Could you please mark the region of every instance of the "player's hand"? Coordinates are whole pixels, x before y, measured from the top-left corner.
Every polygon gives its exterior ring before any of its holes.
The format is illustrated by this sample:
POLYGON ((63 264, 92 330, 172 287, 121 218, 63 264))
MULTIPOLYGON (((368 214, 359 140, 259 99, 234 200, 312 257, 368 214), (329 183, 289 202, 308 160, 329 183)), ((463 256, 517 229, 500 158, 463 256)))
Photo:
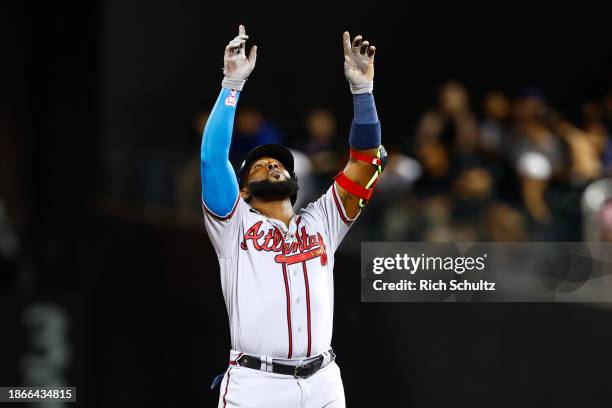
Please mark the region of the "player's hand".
POLYGON ((349 32, 343 32, 343 38, 344 60, 344 69, 345 75, 350 85, 353 94, 372 92, 373 88, 374 70, 374 57, 376 50, 374 46, 369 44, 369 41, 363 39, 362 35, 358 35, 351 41, 349 32))
POLYGON ((247 58, 245 45, 248 38, 244 25, 240 25, 238 36, 229 42, 225 50, 223 71, 224 75, 222 86, 224 88, 241 91, 247 79, 253 70, 255 66, 257 55, 257 46, 252 46, 247 58))
POLYGON ((247 58, 245 45, 248 38, 244 25, 239 25, 239 35, 230 41, 225 50, 224 63, 224 67, 223 72, 226 78, 238 80, 246 80, 254 69, 257 56, 257 46, 251 47, 248 57, 247 58))

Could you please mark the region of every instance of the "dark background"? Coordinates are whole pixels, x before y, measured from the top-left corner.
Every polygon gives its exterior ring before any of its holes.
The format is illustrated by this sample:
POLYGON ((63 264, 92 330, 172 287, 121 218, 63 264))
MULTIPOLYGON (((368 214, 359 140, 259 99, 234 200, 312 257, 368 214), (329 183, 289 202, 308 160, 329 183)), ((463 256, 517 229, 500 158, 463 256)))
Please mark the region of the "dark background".
MULTIPOLYGON (((448 1, 406 4, 305 2, 281 6, 266 2, 93 2, 2 5, 0 31, 3 52, 0 130, 0 191, 19 231, 23 253, 20 266, 3 272, 0 294, 0 385, 24 384, 22 357, 30 347, 23 315, 28 306, 47 302, 63 309, 69 322, 68 343, 72 353, 62 373, 70 384, 78 385, 81 406, 215 406, 218 394, 207 389, 213 376, 224 370, 230 343, 214 252, 203 230, 178 228, 166 219, 162 210, 135 205, 118 212, 108 211, 107 153, 117 141, 145 149, 156 146, 178 156, 198 146, 191 129, 193 113, 211 107, 220 88, 223 46, 236 34, 238 23, 244 23, 253 43, 259 46, 258 64, 241 97, 241 105, 256 105, 288 135, 297 134, 306 109, 313 106, 333 107, 347 132, 353 108, 342 70, 341 31, 366 34, 377 47, 376 98, 386 142, 408 137, 418 116, 435 101, 435 90, 444 80, 459 79, 471 89, 475 99, 493 87, 512 94, 522 87, 538 84, 559 110, 572 118, 579 101, 600 97, 611 83, 612 44, 609 40, 609 15, 593 3, 502 2, 479 5, 448 1)), ((334 344, 343 376, 348 406, 611 406, 608 366, 612 358, 612 324, 606 305, 534 304, 361 304, 359 298, 358 255, 337 253, 334 344)))

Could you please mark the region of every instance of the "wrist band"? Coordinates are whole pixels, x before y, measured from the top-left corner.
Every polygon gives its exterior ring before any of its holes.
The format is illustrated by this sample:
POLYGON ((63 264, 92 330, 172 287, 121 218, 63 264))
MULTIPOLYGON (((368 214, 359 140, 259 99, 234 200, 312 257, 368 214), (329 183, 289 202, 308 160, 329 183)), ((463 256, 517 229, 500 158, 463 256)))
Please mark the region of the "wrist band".
POLYGON ((355 94, 372 93, 373 91, 373 81, 368 81, 363 83, 357 84, 350 84, 350 88, 352 93, 355 94))
POLYGON ((222 87, 227 89, 239 91, 242 91, 244 85, 246 81, 247 80, 235 79, 227 77, 224 77, 222 83, 222 87))

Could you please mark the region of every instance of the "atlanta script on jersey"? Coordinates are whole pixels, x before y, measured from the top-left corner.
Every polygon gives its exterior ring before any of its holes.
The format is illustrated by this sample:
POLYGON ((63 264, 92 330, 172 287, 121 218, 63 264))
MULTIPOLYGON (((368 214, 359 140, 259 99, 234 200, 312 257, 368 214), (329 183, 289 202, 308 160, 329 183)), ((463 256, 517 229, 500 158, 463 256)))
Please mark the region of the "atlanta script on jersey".
POLYGON ((334 254, 353 221, 348 218, 333 184, 323 196, 295 214, 288 227, 281 221, 267 217, 254 209, 239 196, 233 210, 227 217, 221 218, 205 209, 205 226, 219 259, 222 289, 229 317, 232 349, 245 353, 286 359, 310 357, 329 350, 331 342, 334 298, 333 285, 334 254))

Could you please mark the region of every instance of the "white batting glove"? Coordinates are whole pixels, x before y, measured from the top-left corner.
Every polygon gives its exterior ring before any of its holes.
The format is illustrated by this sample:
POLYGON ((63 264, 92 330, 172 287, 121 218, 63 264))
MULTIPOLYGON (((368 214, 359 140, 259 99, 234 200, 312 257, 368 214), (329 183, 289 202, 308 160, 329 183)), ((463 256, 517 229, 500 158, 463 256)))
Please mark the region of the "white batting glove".
POLYGON ((345 75, 350 85, 350 89, 353 94, 370 93, 373 91, 374 65, 374 57, 376 50, 375 46, 370 46, 369 41, 364 41, 361 35, 356 36, 351 43, 350 34, 344 31, 343 36, 344 62, 344 69, 345 75))
POLYGON ((224 78, 222 82, 222 88, 233 89, 237 91, 241 91, 247 79, 253 70, 255 66, 257 55, 257 46, 253 46, 250 50, 248 57, 246 55, 245 44, 248 37, 244 25, 239 25, 239 35, 229 42, 225 50, 224 61, 224 78))

